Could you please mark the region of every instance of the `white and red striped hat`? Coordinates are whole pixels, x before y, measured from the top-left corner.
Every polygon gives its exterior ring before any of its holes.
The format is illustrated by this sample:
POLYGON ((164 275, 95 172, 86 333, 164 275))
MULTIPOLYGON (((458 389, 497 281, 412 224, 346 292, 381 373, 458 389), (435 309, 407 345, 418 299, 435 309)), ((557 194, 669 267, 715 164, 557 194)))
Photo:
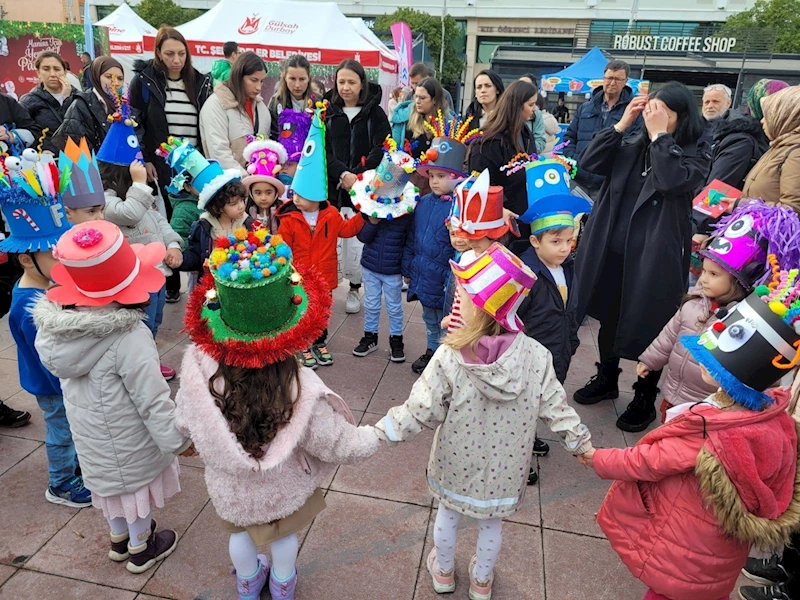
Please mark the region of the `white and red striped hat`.
POLYGON ((63 305, 92 306, 104 306, 114 302, 125 305, 139 304, 148 301, 151 293, 158 292, 165 283, 165 276, 157 267, 165 257, 166 249, 163 243, 139 244, 129 244, 118 227, 111 222, 98 220, 79 224, 60 237, 53 254, 60 262, 52 268, 51 277, 59 285, 47 291, 48 299, 63 305))

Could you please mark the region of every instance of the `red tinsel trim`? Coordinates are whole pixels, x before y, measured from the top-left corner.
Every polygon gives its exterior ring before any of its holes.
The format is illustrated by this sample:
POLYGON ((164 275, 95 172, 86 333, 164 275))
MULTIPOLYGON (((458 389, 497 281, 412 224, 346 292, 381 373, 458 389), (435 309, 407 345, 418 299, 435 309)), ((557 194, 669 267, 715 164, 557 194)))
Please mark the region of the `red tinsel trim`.
POLYGON ((213 277, 209 273, 203 276, 189 297, 184 320, 184 324, 191 339, 201 350, 219 362, 231 365, 254 369, 285 360, 310 347, 319 337, 328 325, 331 312, 332 296, 318 271, 295 265, 296 270, 303 276, 303 287, 308 297, 308 307, 306 312, 296 325, 274 337, 253 341, 230 340, 225 342, 215 342, 206 320, 201 317, 201 312, 204 306, 206 292, 214 287, 213 277))

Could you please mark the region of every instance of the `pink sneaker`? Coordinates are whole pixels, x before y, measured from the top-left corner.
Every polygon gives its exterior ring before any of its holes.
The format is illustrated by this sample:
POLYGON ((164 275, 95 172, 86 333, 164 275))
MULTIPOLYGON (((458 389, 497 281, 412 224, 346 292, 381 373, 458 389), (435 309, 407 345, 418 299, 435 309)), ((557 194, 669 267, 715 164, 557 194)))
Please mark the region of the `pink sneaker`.
POLYGON ((438 561, 434 547, 429 554, 427 560, 427 568, 431 576, 433 588, 437 594, 450 593, 454 592, 456 588, 455 581, 454 570, 448 574, 444 574, 439 567, 438 561))
POLYGON ((477 556, 473 554, 469 567, 470 584, 469 595, 469 600, 491 600, 492 593, 493 573, 488 582, 478 582, 474 575, 474 571, 477 561, 477 556))
POLYGON ((166 379, 164 380, 170 381, 176 377, 176 371, 167 365, 161 364, 160 367, 162 376, 166 379))

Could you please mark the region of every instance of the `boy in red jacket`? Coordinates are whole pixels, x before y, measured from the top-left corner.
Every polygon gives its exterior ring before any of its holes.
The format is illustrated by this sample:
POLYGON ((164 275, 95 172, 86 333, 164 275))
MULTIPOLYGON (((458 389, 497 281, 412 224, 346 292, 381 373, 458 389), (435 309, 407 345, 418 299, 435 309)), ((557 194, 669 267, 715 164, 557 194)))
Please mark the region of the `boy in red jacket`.
MULTIPOLYGON (((330 290, 334 290, 338 285, 336 244, 339 237, 348 238, 356 236, 364 225, 364 218, 360 215, 346 220, 327 202, 328 196, 324 122, 325 105, 319 104, 315 113, 292 184, 292 201, 284 204, 278 211, 279 226, 278 233, 292 250, 294 261, 299 264, 313 265, 320 271, 330 290)), ((319 339, 301 355, 303 366, 313 369, 320 365, 325 366, 333 364, 333 358, 327 348, 327 329, 325 329, 319 339)))
POLYGON ((615 480, 598 514, 598 523, 630 571, 650 587, 645 600, 711 600, 728 597, 753 545, 770 549, 785 544, 800 524, 800 489, 795 480, 798 457, 796 423, 786 411, 790 397, 787 389, 768 389, 800 361, 797 309, 790 306, 800 289, 800 284, 785 272, 776 273, 773 283, 758 288, 700 336, 682 336, 682 343, 702 366, 705 380, 720 386, 720 390, 702 402, 679 404, 668 411, 666 424, 653 431, 632 448, 591 451, 579 459, 605 479, 615 480))

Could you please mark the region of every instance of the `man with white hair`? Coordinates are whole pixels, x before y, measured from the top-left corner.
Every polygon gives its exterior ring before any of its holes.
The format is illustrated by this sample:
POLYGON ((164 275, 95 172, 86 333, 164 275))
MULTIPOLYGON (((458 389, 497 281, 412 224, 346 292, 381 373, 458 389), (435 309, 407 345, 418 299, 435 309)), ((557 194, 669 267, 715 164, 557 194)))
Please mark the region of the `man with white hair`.
POLYGON ((723 84, 713 84, 708 86, 704 89, 703 98, 702 114, 705 119, 710 122, 724 116, 730 108, 732 104, 732 92, 730 88, 723 84))

